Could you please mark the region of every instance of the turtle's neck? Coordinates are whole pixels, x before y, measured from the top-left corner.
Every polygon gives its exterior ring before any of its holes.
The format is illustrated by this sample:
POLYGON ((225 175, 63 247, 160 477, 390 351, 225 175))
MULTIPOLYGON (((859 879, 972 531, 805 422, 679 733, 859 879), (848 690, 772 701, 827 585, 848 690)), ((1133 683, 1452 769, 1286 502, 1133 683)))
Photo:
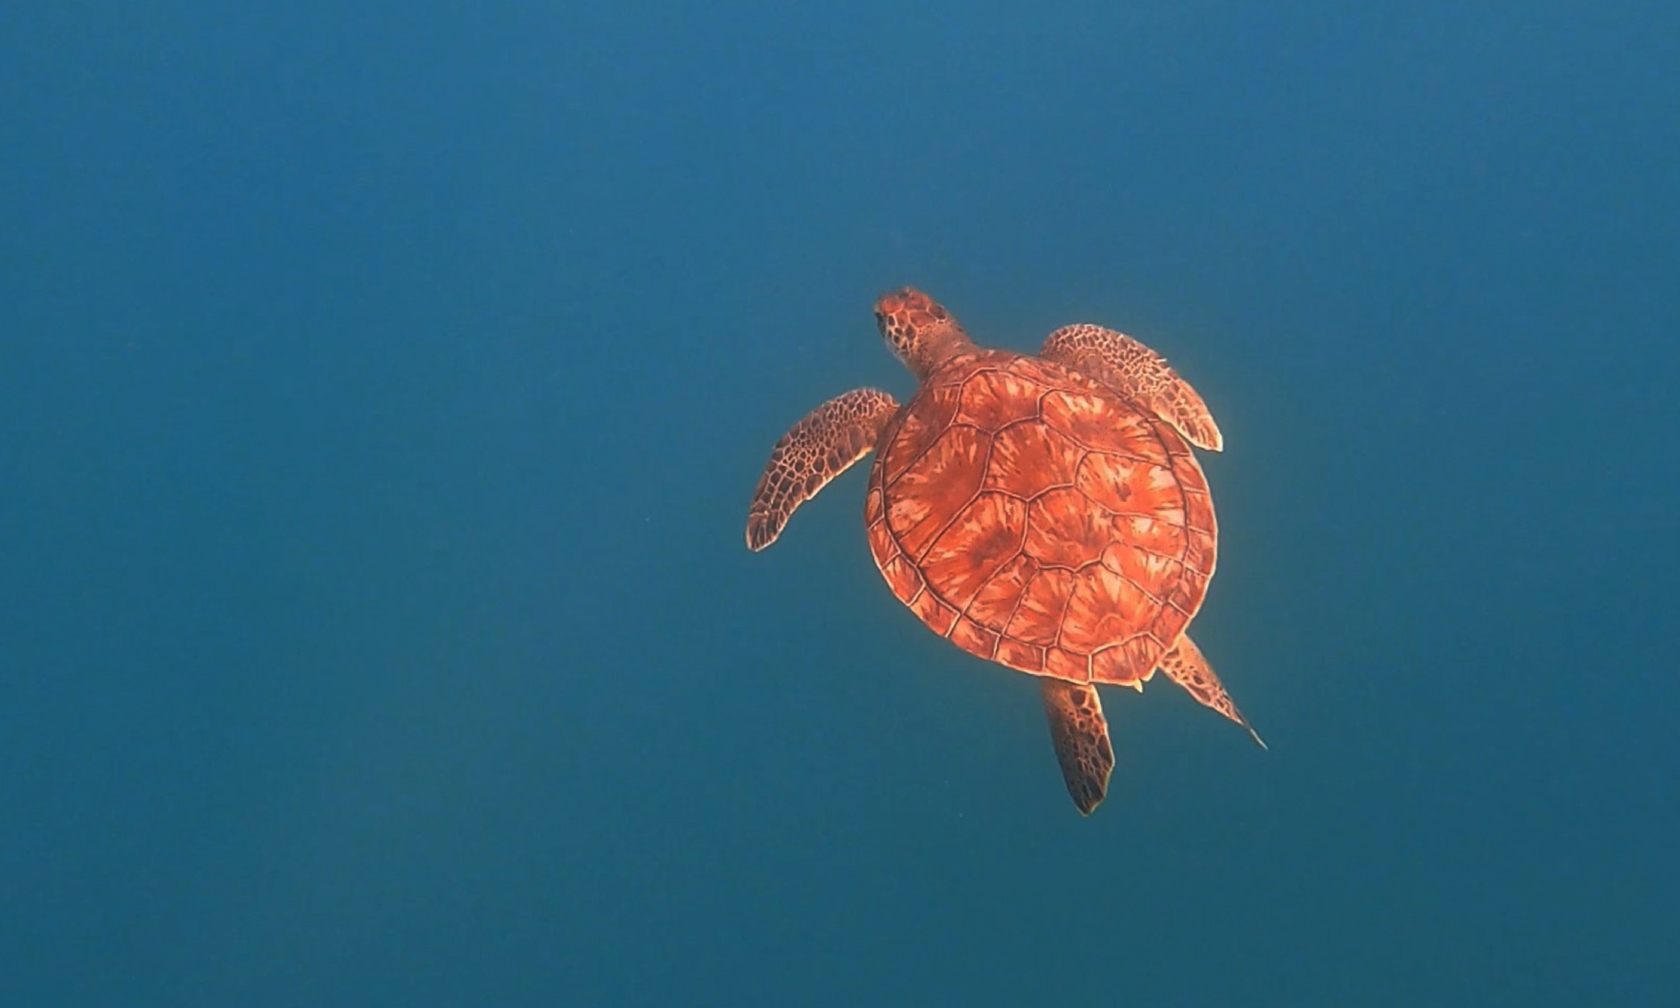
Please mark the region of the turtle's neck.
POLYGON ((931 374, 957 358, 971 355, 979 351, 977 346, 958 323, 953 319, 929 329, 920 334, 916 351, 905 363, 920 382, 925 382, 931 374))

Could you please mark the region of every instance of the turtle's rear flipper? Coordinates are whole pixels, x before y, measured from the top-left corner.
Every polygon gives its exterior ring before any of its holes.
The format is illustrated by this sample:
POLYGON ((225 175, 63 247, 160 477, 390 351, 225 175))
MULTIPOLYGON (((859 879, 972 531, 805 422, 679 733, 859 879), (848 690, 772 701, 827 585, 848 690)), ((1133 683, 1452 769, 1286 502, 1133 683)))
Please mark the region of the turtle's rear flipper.
POLYGON ((1166 675, 1184 688, 1200 703, 1224 715, 1249 731, 1254 739, 1263 749, 1267 746, 1236 706, 1198 648, 1187 635, 1182 635, 1173 649, 1160 659, 1158 667, 1166 675))
POLYGON ((1083 815, 1089 815, 1104 798, 1114 762, 1114 757, 1107 726, 1096 689, 1092 684, 1069 682, 1045 676, 1040 678, 1042 695, 1053 743, 1069 794, 1083 815))

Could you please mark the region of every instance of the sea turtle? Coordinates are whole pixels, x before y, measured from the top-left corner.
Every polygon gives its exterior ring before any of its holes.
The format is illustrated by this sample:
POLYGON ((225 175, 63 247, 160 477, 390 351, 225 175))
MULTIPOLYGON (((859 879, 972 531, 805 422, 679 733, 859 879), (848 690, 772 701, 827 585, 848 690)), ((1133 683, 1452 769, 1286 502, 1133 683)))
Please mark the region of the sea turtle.
POLYGON ((870 451, 879 449, 869 478, 865 515, 872 555, 892 591, 934 631, 974 655, 1038 677, 1052 738, 1069 795, 1087 816, 1104 799, 1114 755, 1095 684, 1131 685, 1140 691, 1158 668, 1203 703, 1253 732, 1185 629, 1201 605, 1215 567, 1216 523, 1206 479, 1188 444, 1220 451, 1223 438, 1199 395, 1157 354, 1129 336, 1093 325, 1069 325, 1050 334, 1037 357, 977 347, 951 313, 919 290, 905 288, 880 297, 874 311, 883 338, 922 384, 906 406, 879 389, 856 389, 819 406, 777 442, 753 496, 746 528, 747 546, 757 552, 774 542, 797 507, 870 451))

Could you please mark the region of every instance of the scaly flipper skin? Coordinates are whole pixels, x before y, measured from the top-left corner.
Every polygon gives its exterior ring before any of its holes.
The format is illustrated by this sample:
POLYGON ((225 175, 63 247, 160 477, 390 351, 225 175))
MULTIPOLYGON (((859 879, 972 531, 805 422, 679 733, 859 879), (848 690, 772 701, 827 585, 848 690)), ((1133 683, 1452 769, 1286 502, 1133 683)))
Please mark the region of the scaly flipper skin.
POLYGON ((882 429, 900 407, 889 393, 864 387, 850 391, 818 407, 786 433, 775 446, 752 498, 746 529, 746 542, 750 550, 761 551, 777 539, 794 510, 855 462, 874 449, 882 429))
POLYGON ((1041 690, 1052 739, 1069 794, 1082 815, 1090 815, 1104 798, 1114 763, 1114 757, 1106 722, 1095 686, 1088 683, 1076 683, 1044 676, 1040 678, 1041 690))
POLYGON ((1175 373, 1160 355, 1134 339, 1116 331, 1088 324, 1066 326, 1049 334, 1039 357, 1060 363, 1102 383, 1144 406, 1172 425, 1191 443, 1206 450, 1222 450, 1222 436, 1202 399, 1188 383, 1175 373))
POLYGON ((1182 686, 1200 703, 1222 714, 1248 730, 1256 742, 1264 749, 1266 745, 1236 706, 1198 648, 1188 636, 1184 634, 1159 662, 1159 669, 1175 682, 1182 686))

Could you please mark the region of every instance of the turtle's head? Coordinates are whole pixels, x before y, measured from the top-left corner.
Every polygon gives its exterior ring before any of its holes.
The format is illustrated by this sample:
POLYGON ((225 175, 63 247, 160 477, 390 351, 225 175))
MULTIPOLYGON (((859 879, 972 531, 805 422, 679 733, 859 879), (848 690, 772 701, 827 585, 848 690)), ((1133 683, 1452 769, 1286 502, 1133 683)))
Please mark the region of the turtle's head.
POLYGON ((875 314, 881 334, 895 354, 922 380, 952 357, 975 350, 974 344, 954 317, 943 307, 921 291, 907 287, 882 295, 875 304, 875 314))

